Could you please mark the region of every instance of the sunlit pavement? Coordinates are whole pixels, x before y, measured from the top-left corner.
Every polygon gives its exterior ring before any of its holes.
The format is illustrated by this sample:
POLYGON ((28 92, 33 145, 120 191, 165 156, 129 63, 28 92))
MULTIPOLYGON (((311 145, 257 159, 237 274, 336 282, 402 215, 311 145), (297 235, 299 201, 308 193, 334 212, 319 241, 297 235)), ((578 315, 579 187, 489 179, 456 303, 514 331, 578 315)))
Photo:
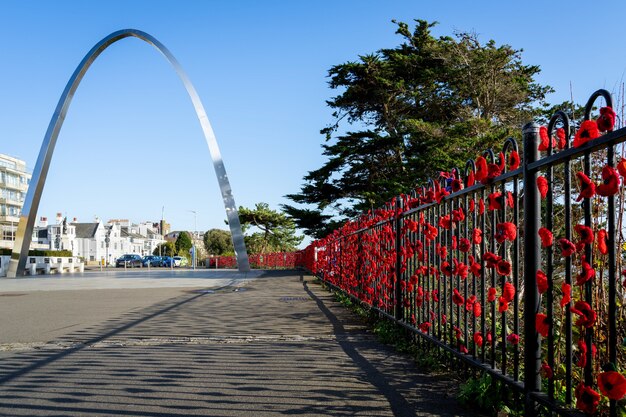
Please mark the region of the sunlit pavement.
POLYGON ((0 291, 0 416, 149 416, 153 417, 222 416, 367 416, 390 417, 433 416, 472 416, 457 405, 452 394, 455 382, 449 379, 421 373, 410 359, 377 342, 361 320, 340 305, 313 278, 298 271, 257 272, 243 276, 233 271, 135 271, 3 280, 1 286, 22 286, 21 290, 0 291), (88 282, 116 288, 85 289, 88 282), (222 280, 237 284, 233 286, 209 286, 222 280), (46 286, 57 291, 25 290, 26 286, 39 289, 46 286), (179 287, 185 281, 195 288, 179 287), (150 284, 152 288, 126 287, 150 284), (153 287, 165 282, 168 287, 153 287))
POLYGON ((134 269, 112 268, 106 268, 102 270, 92 270, 81 273, 72 273, 30 276, 18 278, 0 278, 0 293, 7 292, 69 290, 93 289, 138 288, 198 287, 211 288, 246 284, 250 280, 263 276, 266 272, 257 269, 246 273, 241 273, 235 270, 196 269, 142 268, 134 269))

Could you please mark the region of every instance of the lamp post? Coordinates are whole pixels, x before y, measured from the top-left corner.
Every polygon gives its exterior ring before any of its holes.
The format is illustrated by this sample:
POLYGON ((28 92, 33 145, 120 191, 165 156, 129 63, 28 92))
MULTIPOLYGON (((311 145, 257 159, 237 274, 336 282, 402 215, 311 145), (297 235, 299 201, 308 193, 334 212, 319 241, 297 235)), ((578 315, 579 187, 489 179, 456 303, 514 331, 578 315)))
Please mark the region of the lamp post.
POLYGON ((195 210, 188 210, 194 214, 194 230, 192 233, 192 251, 193 249, 192 256, 192 262, 193 268, 195 271, 196 267, 196 255, 195 236, 195 232, 197 228, 197 214, 195 210))

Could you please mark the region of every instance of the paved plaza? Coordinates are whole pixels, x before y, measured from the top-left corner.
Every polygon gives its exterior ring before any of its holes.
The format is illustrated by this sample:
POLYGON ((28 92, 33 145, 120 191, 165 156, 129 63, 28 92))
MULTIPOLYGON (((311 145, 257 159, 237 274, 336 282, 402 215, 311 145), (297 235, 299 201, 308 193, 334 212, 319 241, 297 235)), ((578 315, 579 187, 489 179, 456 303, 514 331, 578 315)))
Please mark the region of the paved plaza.
POLYGON ((0 415, 5 416, 276 416, 280 415, 329 416, 441 416, 472 415, 458 406, 452 395, 452 382, 442 377, 421 374, 406 357, 377 342, 360 321, 339 305, 311 277, 295 272, 262 272, 243 274, 221 271, 139 271, 88 272, 80 276, 53 276, 42 278, 0 279, 0 415))

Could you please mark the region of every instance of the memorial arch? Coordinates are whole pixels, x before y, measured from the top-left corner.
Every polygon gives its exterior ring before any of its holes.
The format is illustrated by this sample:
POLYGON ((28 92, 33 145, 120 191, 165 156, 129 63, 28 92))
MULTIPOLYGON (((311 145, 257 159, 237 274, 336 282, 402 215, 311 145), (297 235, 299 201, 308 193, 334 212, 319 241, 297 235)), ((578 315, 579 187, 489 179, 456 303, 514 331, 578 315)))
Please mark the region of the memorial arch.
POLYGON ((45 135, 23 206, 17 231, 7 277, 15 277, 23 275, 34 228, 36 216, 56 142, 73 96, 86 72, 98 56, 112 44, 124 38, 133 37, 143 40, 157 49, 169 61, 181 80, 193 104, 207 143, 221 192, 236 254, 239 271, 246 272, 250 270, 248 258, 238 213, 216 138, 198 94, 185 72, 170 51, 156 39, 147 33, 133 29, 126 29, 112 33, 101 40, 87 53, 70 78, 60 98, 45 135))

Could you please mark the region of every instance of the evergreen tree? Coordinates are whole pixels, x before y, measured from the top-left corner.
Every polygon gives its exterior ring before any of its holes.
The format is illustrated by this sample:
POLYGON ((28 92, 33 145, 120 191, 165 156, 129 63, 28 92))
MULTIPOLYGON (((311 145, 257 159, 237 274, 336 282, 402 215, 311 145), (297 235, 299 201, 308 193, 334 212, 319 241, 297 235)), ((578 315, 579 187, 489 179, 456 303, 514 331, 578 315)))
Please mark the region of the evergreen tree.
POLYGON ((332 123, 320 132, 326 136, 326 143, 322 145, 328 160, 322 167, 307 174, 300 192, 286 196, 296 203, 310 205, 314 208, 304 208, 288 205, 282 207, 307 234, 320 238, 345 220, 369 209, 378 207, 400 193, 408 192, 442 170, 448 171, 454 167, 463 168, 468 158, 475 158, 477 151, 500 146, 508 136, 519 137, 522 124, 539 114, 545 96, 552 88, 535 83, 534 77, 540 70, 538 66, 523 65, 520 52, 507 45, 497 46, 493 40, 481 45, 475 34, 464 33, 436 38, 430 32, 435 23, 418 20, 412 33, 406 23, 394 22, 403 42, 397 47, 362 56, 358 60, 333 66, 328 72, 330 88, 340 93, 326 102, 334 110, 332 123))

